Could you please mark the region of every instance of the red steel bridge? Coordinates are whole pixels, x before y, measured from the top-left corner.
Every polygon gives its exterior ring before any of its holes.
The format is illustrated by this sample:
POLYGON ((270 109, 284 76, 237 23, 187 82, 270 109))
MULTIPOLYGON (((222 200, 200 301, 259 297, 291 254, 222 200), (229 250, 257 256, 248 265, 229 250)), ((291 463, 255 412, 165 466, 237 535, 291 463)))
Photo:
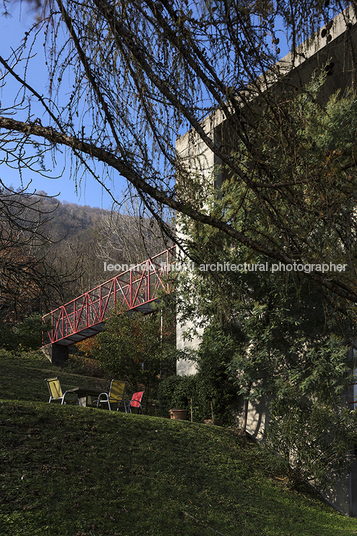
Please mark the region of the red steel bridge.
POLYGON ((43 345, 54 343, 58 345, 69 346, 94 335, 103 330, 105 321, 116 307, 128 311, 140 311, 144 313, 150 312, 153 302, 157 301, 164 292, 166 294, 174 290, 174 283, 170 268, 176 261, 176 246, 170 248, 116 276, 73 300, 47 314, 43 318, 44 322, 50 320, 51 329, 43 338, 43 345))

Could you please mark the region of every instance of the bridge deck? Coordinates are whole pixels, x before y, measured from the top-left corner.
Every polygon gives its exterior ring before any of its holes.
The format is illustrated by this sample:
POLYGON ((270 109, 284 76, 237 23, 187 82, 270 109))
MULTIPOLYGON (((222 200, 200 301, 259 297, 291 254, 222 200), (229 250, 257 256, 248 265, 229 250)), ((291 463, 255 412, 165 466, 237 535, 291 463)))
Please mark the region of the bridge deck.
POLYGON ((106 320, 115 308, 119 310, 149 312, 152 308, 154 302, 159 300, 162 295, 170 292, 174 289, 172 273, 170 276, 170 268, 176 261, 176 246, 172 247, 118 275, 62 306, 47 314, 43 317, 44 321, 50 319, 51 330, 44 336, 43 345, 54 343, 61 345, 69 346, 94 335, 103 330, 106 320))

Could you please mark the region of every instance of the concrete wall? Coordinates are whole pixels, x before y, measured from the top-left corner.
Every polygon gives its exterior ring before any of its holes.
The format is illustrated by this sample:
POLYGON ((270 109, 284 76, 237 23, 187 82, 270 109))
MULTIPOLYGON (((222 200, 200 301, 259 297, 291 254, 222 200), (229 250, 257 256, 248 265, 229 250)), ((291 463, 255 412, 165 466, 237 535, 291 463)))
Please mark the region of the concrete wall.
MULTIPOLYGON (((357 18, 351 5, 310 39, 298 46, 294 52, 290 53, 277 63, 271 71, 260 77, 261 85, 279 91, 279 81, 284 75, 284 82, 294 87, 301 87, 310 81, 313 72, 320 70, 329 65, 329 74, 322 90, 321 99, 325 102, 330 95, 339 89, 343 91, 349 87, 355 87, 357 80, 355 65, 357 54, 357 18)), ((218 172, 220 162, 213 152, 208 148, 195 131, 191 130, 177 140, 176 145, 176 150, 182 166, 211 187, 220 183, 221 177, 218 172)), ((226 118, 223 112, 218 109, 203 120, 202 124, 206 133, 210 136, 211 140, 219 144, 224 137, 224 133, 227 128, 226 118)), ((177 348, 182 349, 186 347, 195 348, 199 345, 199 336, 188 342, 183 340, 183 333, 192 326, 183 324, 178 314, 177 327, 177 348)), ((177 374, 189 374, 194 373, 194 368, 190 363, 178 361, 177 366, 177 374)), ((180 219, 178 219, 178 233, 180 236, 180 219)), ((182 239, 186 238, 181 234, 182 239)))
POLYGON ((68 346, 65 346, 57 344, 49 344, 40 348, 45 355, 55 366, 62 367, 64 366, 68 358, 69 352, 68 346))
MULTIPOLYGON (((178 350, 191 349, 198 349, 200 342, 200 335, 195 336, 192 340, 185 340, 184 335, 185 331, 189 330, 195 327, 193 322, 183 322, 178 316, 176 328, 176 346, 178 350)), ((179 359, 181 360, 177 360, 176 367, 176 371, 177 375, 192 375, 196 373, 197 369, 195 363, 183 359, 179 359)))
MULTIPOLYGON (((201 184, 204 190, 206 186, 207 192, 202 195, 210 195, 215 182, 215 169, 220 163, 215 155, 194 131, 189 131, 176 141, 176 151, 182 165, 186 172, 189 172, 189 181, 194 176, 197 181, 201 184)), ((198 349, 202 334, 203 329, 197 329, 197 319, 190 321, 183 321, 178 312, 176 327, 176 346, 178 350, 191 349, 198 349), (191 339, 185 339, 185 333, 193 329, 197 330, 197 334, 191 339)), ((213 139, 215 138, 217 129, 219 129, 224 119, 223 114, 218 110, 205 119, 204 123, 206 132, 213 139)), ((197 369, 194 363, 186 360, 181 359, 177 361, 176 371, 178 375, 188 375, 195 374, 197 369)), ((177 219, 177 232, 180 239, 183 243, 187 237, 183 234, 182 227, 184 216, 178 214, 177 219)), ((182 182, 186 179, 181 178, 182 182)))
MULTIPOLYGON (((339 89, 343 91, 349 87, 354 88, 357 80, 356 76, 355 61, 357 57, 357 27, 355 14, 352 5, 294 51, 281 60, 271 71, 260 78, 261 86, 279 91, 278 80, 283 73, 286 84, 297 87, 301 87, 309 82, 314 71, 327 68, 328 75, 322 91, 321 100, 326 102, 330 95, 339 89)), ((205 145, 195 132, 190 131, 176 141, 176 149, 183 165, 205 181, 209 181, 210 187, 221 180, 214 172, 219 162, 215 156, 205 145)), ((341 511, 352 516, 357 516, 357 463, 355 454, 350 454, 353 462, 351 472, 338 479, 332 489, 324 491, 325 498, 341 511)), ((268 424, 267 402, 261 400, 257 405, 249 404, 247 430, 254 438, 262 439, 264 429, 268 424)), ((217 110, 202 121, 206 133, 215 141, 222 137, 226 128, 226 119, 222 111, 217 110)), ((177 349, 198 348, 200 341, 199 333, 192 341, 184 341, 184 331, 195 325, 195 319, 188 323, 183 323, 178 314, 177 327, 177 349)), ((177 362, 177 375, 193 374, 197 371, 192 363, 182 360, 177 362)), ((346 402, 355 393, 346 393, 346 402)), ((237 413, 237 425, 241 416, 237 413)))

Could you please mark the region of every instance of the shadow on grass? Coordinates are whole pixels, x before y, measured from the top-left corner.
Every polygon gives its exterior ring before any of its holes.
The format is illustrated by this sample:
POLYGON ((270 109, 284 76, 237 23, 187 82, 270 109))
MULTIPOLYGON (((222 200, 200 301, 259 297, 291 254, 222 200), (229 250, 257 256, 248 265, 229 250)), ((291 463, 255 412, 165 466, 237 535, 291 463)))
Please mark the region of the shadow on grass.
POLYGON ((84 536, 149 534, 166 536, 177 533, 186 536, 217 533, 227 536, 248 535, 346 535, 357 531, 357 521, 340 515, 314 497, 291 492, 265 475, 260 466, 259 449, 252 443, 240 441, 237 435, 226 429, 151 417, 121 414, 87 408, 7 401, 0 401, 0 412, 2 485, 1 494, 0 535, 33 535, 84 536))

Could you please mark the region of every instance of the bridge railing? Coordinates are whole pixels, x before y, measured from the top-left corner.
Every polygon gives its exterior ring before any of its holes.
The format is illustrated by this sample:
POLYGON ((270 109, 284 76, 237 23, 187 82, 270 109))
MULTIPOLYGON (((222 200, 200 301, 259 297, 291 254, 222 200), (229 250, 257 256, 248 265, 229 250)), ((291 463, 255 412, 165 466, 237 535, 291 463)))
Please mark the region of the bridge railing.
POLYGON ((88 337, 101 330, 105 321, 116 307, 128 310, 141 310, 145 312, 150 304, 159 298, 160 294, 171 292, 174 288, 172 273, 169 268, 176 262, 176 247, 174 246, 117 275, 64 305, 43 316, 44 322, 50 321, 50 330, 44 338, 43 344, 54 343, 71 344, 88 337))

